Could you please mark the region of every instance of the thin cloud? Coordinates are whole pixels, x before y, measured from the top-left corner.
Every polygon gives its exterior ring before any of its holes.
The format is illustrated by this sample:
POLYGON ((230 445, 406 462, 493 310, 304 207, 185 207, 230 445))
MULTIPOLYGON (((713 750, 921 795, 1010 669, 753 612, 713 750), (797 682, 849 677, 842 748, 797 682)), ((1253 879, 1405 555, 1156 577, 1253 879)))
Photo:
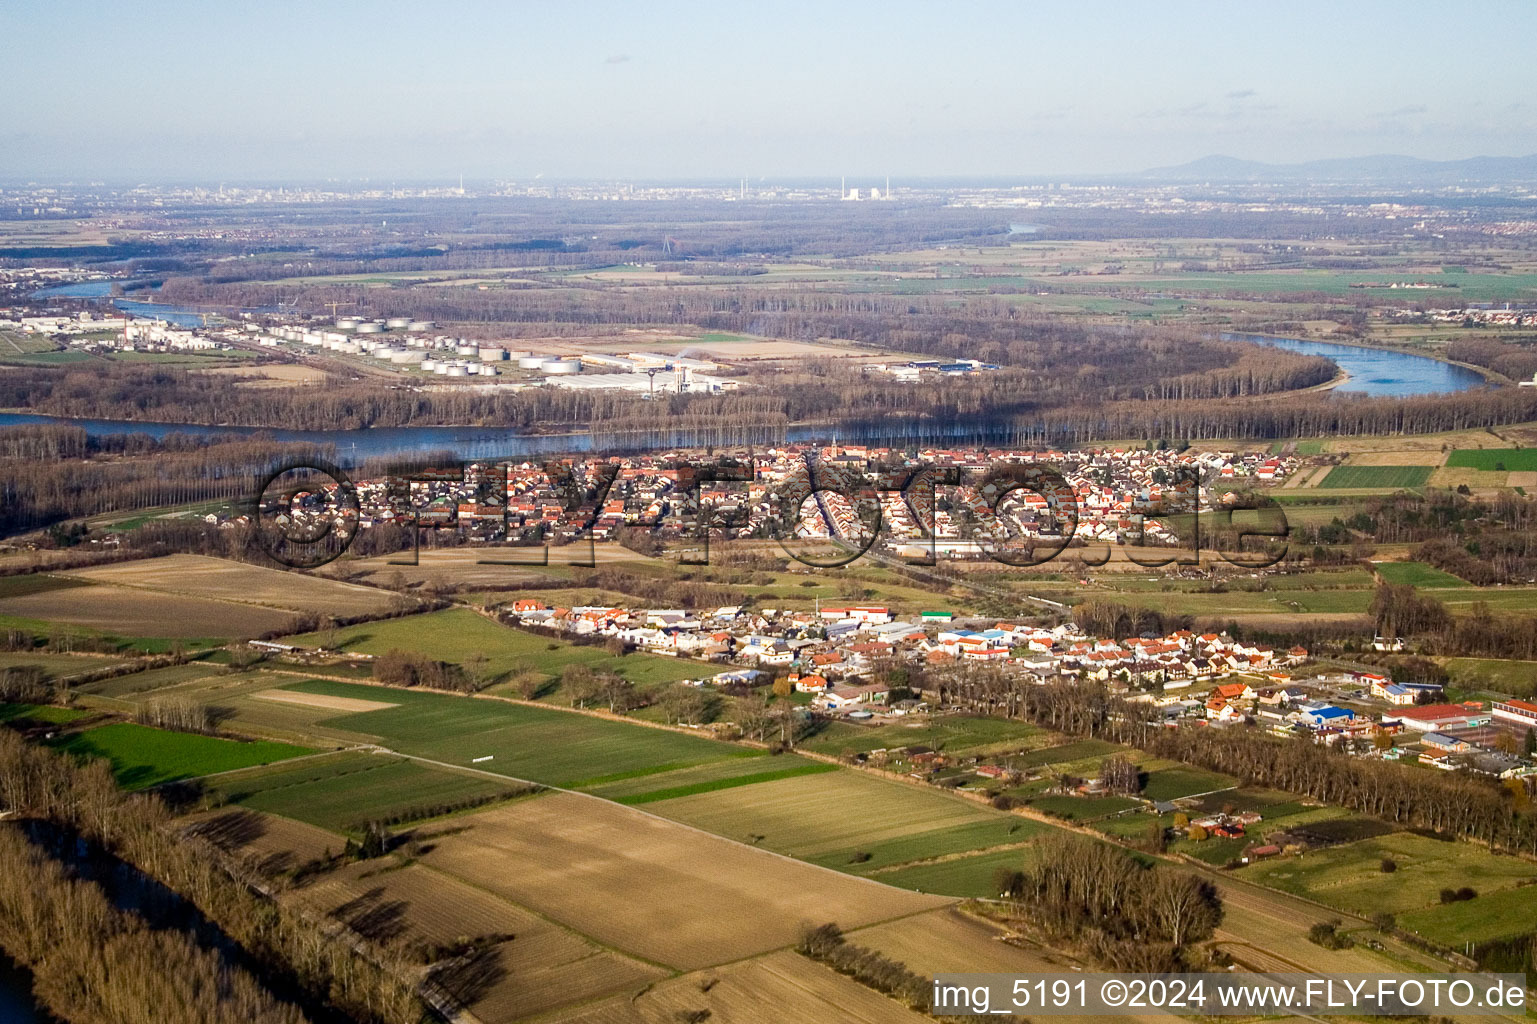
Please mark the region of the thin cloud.
POLYGON ((610 65, 616 65, 630 62, 632 59, 629 54, 622 53, 611 55, 605 58, 604 63, 610 65))
POLYGON ((1232 100, 1241 100, 1250 98, 1257 95, 1257 91, 1253 89, 1243 89, 1229 92, 1225 94, 1225 98, 1232 100))
POLYGON ((1370 116, 1387 118, 1423 114, 1428 112, 1428 107, 1425 105, 1411 105, 1401 107, 1386 111, 1376 113, 1370 116))

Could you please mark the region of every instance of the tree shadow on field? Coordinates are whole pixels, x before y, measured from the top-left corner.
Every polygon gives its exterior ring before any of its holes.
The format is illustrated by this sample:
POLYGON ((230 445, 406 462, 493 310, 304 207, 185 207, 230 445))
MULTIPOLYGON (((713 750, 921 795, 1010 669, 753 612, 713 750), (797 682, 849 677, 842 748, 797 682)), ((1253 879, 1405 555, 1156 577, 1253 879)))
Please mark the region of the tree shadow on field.
POLYGON ((244 809, 226 811, 189 827, 185 834, 206 840, 225 851, 233 851, 249 845, 264 836, 268 830, 268 826, 261 814, 244 809))
POLYGON ((219 729, 226 722, 234 718, 238 710, 231 706, 221 705, 205 705, 206 711, 211 729, 219 729))
POLYGON ((383 900, 384 889, 376 887, 332 910, 330 916, 339 920, 363 937, 379 944, 386 944, 404 935, 409 928, 405 916, 409 906, 407 902, 399 900, 383 900))
POLYGON ((507 977, 508 973, 501 961, 501 944, 476 950, 441 967, 433 973, 433 978, 462 1004, 470 1006, 485 996, 494 986, 507 977))

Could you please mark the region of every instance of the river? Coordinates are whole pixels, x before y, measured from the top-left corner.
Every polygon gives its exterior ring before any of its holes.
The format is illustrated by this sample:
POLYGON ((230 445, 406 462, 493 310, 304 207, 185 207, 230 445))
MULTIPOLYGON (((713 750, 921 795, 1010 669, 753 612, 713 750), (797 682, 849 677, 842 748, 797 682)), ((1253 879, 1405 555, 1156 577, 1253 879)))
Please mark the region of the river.
MULTIPOLYGON (((0 425, 65 422, 80 426, 93 436, 145 433, 158 438, 174 432, 208 437, 217 434, 267 434, 279 440, 334 445, 338 461, 349 466, 371 458, 397 458, 447 452, 462 460, 495 460, 592 451, 596 444, 589 433, 529 435, 502 428, 450 426, 388 427, 348 430, 292 430, 229 426, 208 426, 97 419, 66 419, 19 413, 0 413, 0 425)), ((1348 376, 1339 389, 1374 396, 1402 397, 1464 390, 1484 385, 1484 379, 1474 371, 1420 355, 1348 345, 1267 336, 1223 334, 1224 338, 1250 341, 1332 359, 1348 376)), ((903 445, 1012 445, 1016 440, 1011 424, 988 420, 962 423, 868 423, 849 426, 800 426, 788 428, 783 439, 791 443, 836 439, 851 443, 903 445)), ((608 450, 663 450, 706 446, 707 440, 681 433, 604 441, 608 450)), ((113 304, 139 316, 153 316, 193 326, 201 319, 195 311, 116 297, 113 304)), ((109 296, 113 281, 90 281, 41 289, 33 297, 99 298, 109 296)))
MULTIPOLYGON (((159 319, 188 329, 203 325, 203 315, 197 311, 165 304, 151 303, 120 297, 111 299, 113 306, 136 317, 159 319)), ((114 285, 126 283, 118 280, 94 280, 43 288, 30 293, 30 298, 44 300, 51 298, 105 298, 109 296, 114 285)))
POLYGON ((1373 397, 1405 397, 1424 394, 1453 392, 1481 386, 1486 382, 1481 375, 1464 367, 1420 355, 1366 347, 1296 339, 1240 334, 1224 334, 1223 339, 1251 341, 1308 355, 1322 356, 1333 360, 1348 376, 1338 389, 1360 393, 1373 397))

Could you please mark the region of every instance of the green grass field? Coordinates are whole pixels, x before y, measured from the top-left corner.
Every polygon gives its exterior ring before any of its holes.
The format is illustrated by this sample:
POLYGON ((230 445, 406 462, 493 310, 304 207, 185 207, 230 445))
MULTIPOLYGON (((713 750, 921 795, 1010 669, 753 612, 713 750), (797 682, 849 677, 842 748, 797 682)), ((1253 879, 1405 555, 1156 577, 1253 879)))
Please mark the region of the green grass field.
POLYGON ((48 705, 43 705, 12 703, 0 703, 0 722, 21 724, 32 723, 43 725, 55 725, 66 724, 90 716, 91 712, 48 705))
POLYGON ((1022 870, 1030 864, 1035 851, 1028 847, 1001 850, 902 868, 875 876, 883 883, 911 890, 961 897, 996 898, 998 894, 995 878, 999 868, 1022 870))
POLYGON ((1029 801, 1031 808, 1046 814, 1072 821, 1086 821, 1102 818, 1145 805, 1133 798, 1112 796, 1094 797, 1066 795, 1037 796, 1029 801))
POLYGON ((1500 693, 1529 697, 1537 693, 1537 662, 1510 660, 1467 658, 1448 658, 1443 661, 1454 685, 1466 688, 1485 688, 1500 693))
POLYGON ((749 774, 735 775, 657 789, 615 798, 617 802, 629 805, 638 805, 786 779, 839 771, 837 766, 819 762, 810 762, 796 765, 784 766, 749 774))
POLYGON ((1396 920, 1399 927, 1454 949, 1463 950, 1466 943, 1478 943, 1530 934, 1537 929, 1537 885, 1527 885, 1470 900, 1402 914, 1396 920))
POLYGON ((920 860, 949 856, 995 847, 1025 843, 1049 831, 1050 827, 1029 819, 1017 817, 983 820, 939 829, 920 832, 880 842, 823 853, 808 859, 822 866, 858 874, 865 874, 920 860))
POLYGON ((1179 767, 1158 769, 1149 773, 1141 795, 1147 799, 1157 801, 1169 801, 1185 797, 1236 787, 1237 781, 1227 776, 1194 768, 1179 767))
MULTIPOLYGON (((358 624, 337 631, 337 642, 344 651, 378 656, 394 649, 410 650, 438 660, 459 663, 476 652, 487 657, 487 671, 498 678, 523 670, 533 670, 557 677, 567 664, 581 664, 598 671, 612 671, 640 685, 662 684, 720 671, 694 662, 649 654, 610 655, 601 647, 576 645, 501 625, 467 609, 457 608, 424 614, 358 624)), ((294 637, 295 643, 318 646, 325 640, 319 633, 294 637)))
POLYGON ((594 785, 617 778, 752 755, 757 752, 702 737, 503 701, 327 681, 312 681, 282 687, 287 690, 392 703, 395 707, 336 716, 320 721, 325 726, 379 739, 380 743, 402 752, 455 765, 469 765, 473 758, 491 756, 494 760, 474 765, 479 769, 546 784, 570 787, 594 785))
POLYGON ((1015 750, 1038 746, 1048 734, 1037 726, 1018 721, 957 715, 933 716, 927 720, 881 726, 863 726, 848 722, 832 721, 801 744, 806 750, 836 756, 847 750, 859 752, 881 749, 891 750, 916 745, 928 746, 952 755, 1002 749, 1015 750))
POLYGON ((275 762, 311 753, 308 748, 273 742, 246 742, 156 729, 129 723, 114 723, 71 735, 54 744, 60 749, 84 757, 102 757, 108 759, 119 782, 125 789, 138 789, 174 781, 275 762))
POLYGON ((1374 567, 1386 582, 1396 584, 1411 584, 1417 587, 1442 588, 1471 586, 1467 581, 1421 562, 1374 562, 1374 567))
POLYGON ((349 831, 370 820, 390 819, 407 820, 426 816, 455 803, 515 794, 518 787, 487 778, 423 765, 405 759, 369 753, 346 753, 217 778, 213 787, 234 804, 303 821, 333 831, 349 831))
POLYGON ((1444 911, 1437 901, 1440 889, 1470 886, 1482 896, 1509 889, 1524 879, 1537 879, 1537 866, 1511 857, 1498 856, 1471 844, 1441 841, 1407 833, 1394 833, 1311 852, 1302 856, 1265 860, 1243 870, 1253 880, 1364 916, 1382 910, 1398 914, 1421 913, 1430 918, 1444 911), (1399 866, 1391 874, 1381 871, 1380 862, 1387 856, 1399 866))
POLYGON ((1355 488, 1372 488, 1393 489, 1422 487, 1426 484, 1433 470, 1430 466, 1362 466, 1342 465, 1333 468, 1318 487, 1326 489, 1355 488))
POLYGON ((1453 468, 1467 468, 1484 471, 1504 471, 1524 472, 1537 471, 1537 448, 1524 449, 1463 449, 1451 452, 1445 464, 1453 468))
POLYGON ((1035 750, 1022 756, 1009 759, 1009 765, 1020 769, 1039 768, 1051 765, 1062 764, 1087 758, 1102 757, 1124 750, 1121 746, 1101 740, 1088 739, 1075 741, 1035 750))
POLYGON ((658 791, 750 776, 817 763, 794 755, 782 755, 771 758, 767 751, 747 751, 745 756, 681 767, 663 765, 653 768, 624 773, 622 777, 611 777, 606 781, 588 784, 581 787, 585 792, 621 802, 658 791))

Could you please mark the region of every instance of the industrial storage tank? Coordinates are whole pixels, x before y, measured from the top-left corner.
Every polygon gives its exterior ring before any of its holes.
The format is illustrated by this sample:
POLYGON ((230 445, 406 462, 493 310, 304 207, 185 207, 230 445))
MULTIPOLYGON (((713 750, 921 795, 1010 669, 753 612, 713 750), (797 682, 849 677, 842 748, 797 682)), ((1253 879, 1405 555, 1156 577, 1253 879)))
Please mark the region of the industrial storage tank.
POLYGON ((424 362, 424 354, 418 351, 404 350, 397 350, 389 357, 392 364, 410 364, 424 362))
POLYGON ((531 355, 518 358, 518 367, 525 369, 539 369, 546 360, 544 356, 533 356, 531 355))
POLYGON ((386 326, 390 329, 400 329, 407 328, 411 322, 409 318, 389 318, 386 322, 386 326))
POLYGON ((568 359, 549 359, 539 364, 539 369, 548 374, 554 375, 563 374, 574 374, 580 372, 582 365, 580 358, 570 358, 568 359))
POLYGON ((380 324, 371 322, 367 323, 362 323, 357 325, 356 329, 358 333, 367 334, 375 334, 384 332, 384 326, 380 324))
POLYGON ((465 356, 477 356, 479 349, 475 344, 461 342, 456 347, 456 353, 465 356))
POLYGON ((435 370, 439 364, 438 360, 426 356, 422 361, 421 366, 422 370, 431 372, 435 370))
POLYGON ((468 368, 463 365, 453 365, 448 368, 446 375, 450 377, 464 377, 468 375, 468 368))
POLYGON ((481 347, 478 351, 478 357, 483 362, 492 362, 506 360, 508 354, 505 349, 498 347, 481 347))
POLYGON ((379 346, 374 348, 371 354, 376 358, 388 360, 393 358, 397 355, 404 354, 406 350, 385 346, 379 346))
POLYGON ((353 317, 345 317, 336 319, 335 324, 336 328, 349 331, 356 329, 360 322, 359 318, 353 317))
POLYGON ((407 329, 413 331, 422 331, 431 330, 434 326, 434 322, 427 320, 412 320, 407 324, 407 329))

